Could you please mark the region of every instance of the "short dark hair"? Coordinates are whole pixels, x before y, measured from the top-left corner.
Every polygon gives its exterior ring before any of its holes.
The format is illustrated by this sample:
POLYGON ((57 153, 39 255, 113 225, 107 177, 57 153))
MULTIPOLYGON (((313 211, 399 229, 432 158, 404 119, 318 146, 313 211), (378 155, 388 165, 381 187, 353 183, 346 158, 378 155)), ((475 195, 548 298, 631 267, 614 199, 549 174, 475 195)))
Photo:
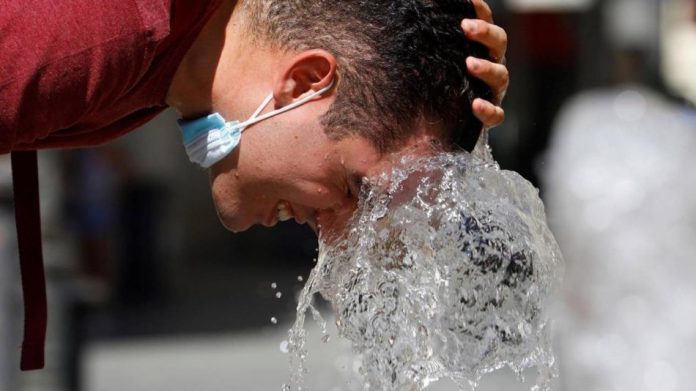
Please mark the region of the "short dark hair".
POLYGON ((246 0, 249 17, 248 29, 252 35, 280 48, 292 50, 325 49, 338 59, 338 82, 335 102, 321 120, 327 133, 334 140, 355 134, 367 138, 383 153, 396 147, 411 134, 420 120, 435 124, 447 137, 446 141, 471 151, 483 126, 473 115, 471 104, 476 97, 490 99, 491 89, 481 81, 470 76, 465 63, 466 56, 489 57, 486 48, 467 39, 460 28, 462 18, 476 18, 474 8, 468 0, 246 0))

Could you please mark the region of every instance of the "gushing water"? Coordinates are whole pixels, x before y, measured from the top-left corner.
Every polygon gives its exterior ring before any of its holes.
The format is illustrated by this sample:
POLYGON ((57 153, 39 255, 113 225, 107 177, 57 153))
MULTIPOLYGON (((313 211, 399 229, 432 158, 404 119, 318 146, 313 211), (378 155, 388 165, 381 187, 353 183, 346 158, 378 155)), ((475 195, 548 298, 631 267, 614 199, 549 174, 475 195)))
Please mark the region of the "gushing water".
POLYGON ((299 298, 296 321, 289 333, 289 349, 293 374, 285 390, 302 390, 304 386, 306 347, 305 315, 308 310, 319 324, 327 340, 326 323, 312 303, 315 294, 319 293, 332 304, 339 334, 351 342, 354 351, 360 358, 364 390, 422 390, 438 379, 449 377, 461 388, 474 387, 483 374, 508 366, 518 373, 535 366, 540 373, 535 390, 547 390, 555 368, 551 348, 547 305, 562 272, 562 258, 555 240, 548 228, 543 206, 534 187, 516 173, 502 170, 492 160, 486 148, 479 148, 477 153, 436 153, 421 157, 400 156, 391 171, 364 185, 359 206, 343 236, 337 240, 321 238, 318 260, 299 298))

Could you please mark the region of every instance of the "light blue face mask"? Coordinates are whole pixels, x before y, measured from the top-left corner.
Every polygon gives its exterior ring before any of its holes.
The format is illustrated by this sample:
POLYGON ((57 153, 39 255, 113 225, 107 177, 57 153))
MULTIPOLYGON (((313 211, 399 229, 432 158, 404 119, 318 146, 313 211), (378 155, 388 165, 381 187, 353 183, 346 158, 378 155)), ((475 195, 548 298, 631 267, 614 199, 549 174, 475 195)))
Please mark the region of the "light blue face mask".
POLYGON ((326 93, 333 87, 333 82, 326 87, 310 94, 288 105, 260 116, 259 115, 273 99, 272 93, 266 98, 250 118, 243 123, 237 120, 226 121, 222 115, 217 113, 191 120, 179 120, 178 123, 181 130, 185 148, 191 162, 207 169, 227 156, 239 145, 241 136, 245 129, 252 125, 300 106, 326 93))

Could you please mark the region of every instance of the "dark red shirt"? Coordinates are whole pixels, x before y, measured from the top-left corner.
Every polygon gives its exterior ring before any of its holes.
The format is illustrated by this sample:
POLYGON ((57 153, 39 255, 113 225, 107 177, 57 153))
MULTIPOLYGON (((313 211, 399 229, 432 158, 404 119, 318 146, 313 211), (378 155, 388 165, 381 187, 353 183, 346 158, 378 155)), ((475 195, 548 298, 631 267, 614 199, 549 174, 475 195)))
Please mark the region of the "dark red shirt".
POLYGON ((103 143, 126 133, 145 123, 166 108, 166 94, 179 64, 221 0, 0 0, 0 153, 13 152, 12 160, 18 242, 25 308, 24 339, 22 346, 21 369, 26 370, 43 368, 47 315, 41 243, 37 165, 35 149, 90 146, 103 143))
POLYGON ((97 145, 118 137, 145 123, 166 108, 165 97, 172 79, 183 57, 221 0, 8 0, 0 4, 0 154, 18 150, 97 145))

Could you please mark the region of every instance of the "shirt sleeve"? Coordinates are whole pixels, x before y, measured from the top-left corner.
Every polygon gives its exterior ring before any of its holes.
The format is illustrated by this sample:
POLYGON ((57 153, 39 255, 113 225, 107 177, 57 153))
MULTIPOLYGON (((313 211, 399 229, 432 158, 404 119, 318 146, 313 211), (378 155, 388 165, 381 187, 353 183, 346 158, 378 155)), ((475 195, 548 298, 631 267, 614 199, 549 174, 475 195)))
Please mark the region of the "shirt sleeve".
MULTIPOLYGON (((168 20, 148 20, 149 16, 157 14, 143 9, 143 3, 130 0, 78 0, 64 1, 42 0, 10 0, 3 2, 0 20, 0 153, 9 152, 17 144, 30 144, 47 137, 52 133, 73 127, 95 111, 103 109, 126 94, 140 79, 155 51, 155 44, 162 34, 167 34, 168 20)), ((164 6, 164 3, 153 2, 154 6, 164 6)))

